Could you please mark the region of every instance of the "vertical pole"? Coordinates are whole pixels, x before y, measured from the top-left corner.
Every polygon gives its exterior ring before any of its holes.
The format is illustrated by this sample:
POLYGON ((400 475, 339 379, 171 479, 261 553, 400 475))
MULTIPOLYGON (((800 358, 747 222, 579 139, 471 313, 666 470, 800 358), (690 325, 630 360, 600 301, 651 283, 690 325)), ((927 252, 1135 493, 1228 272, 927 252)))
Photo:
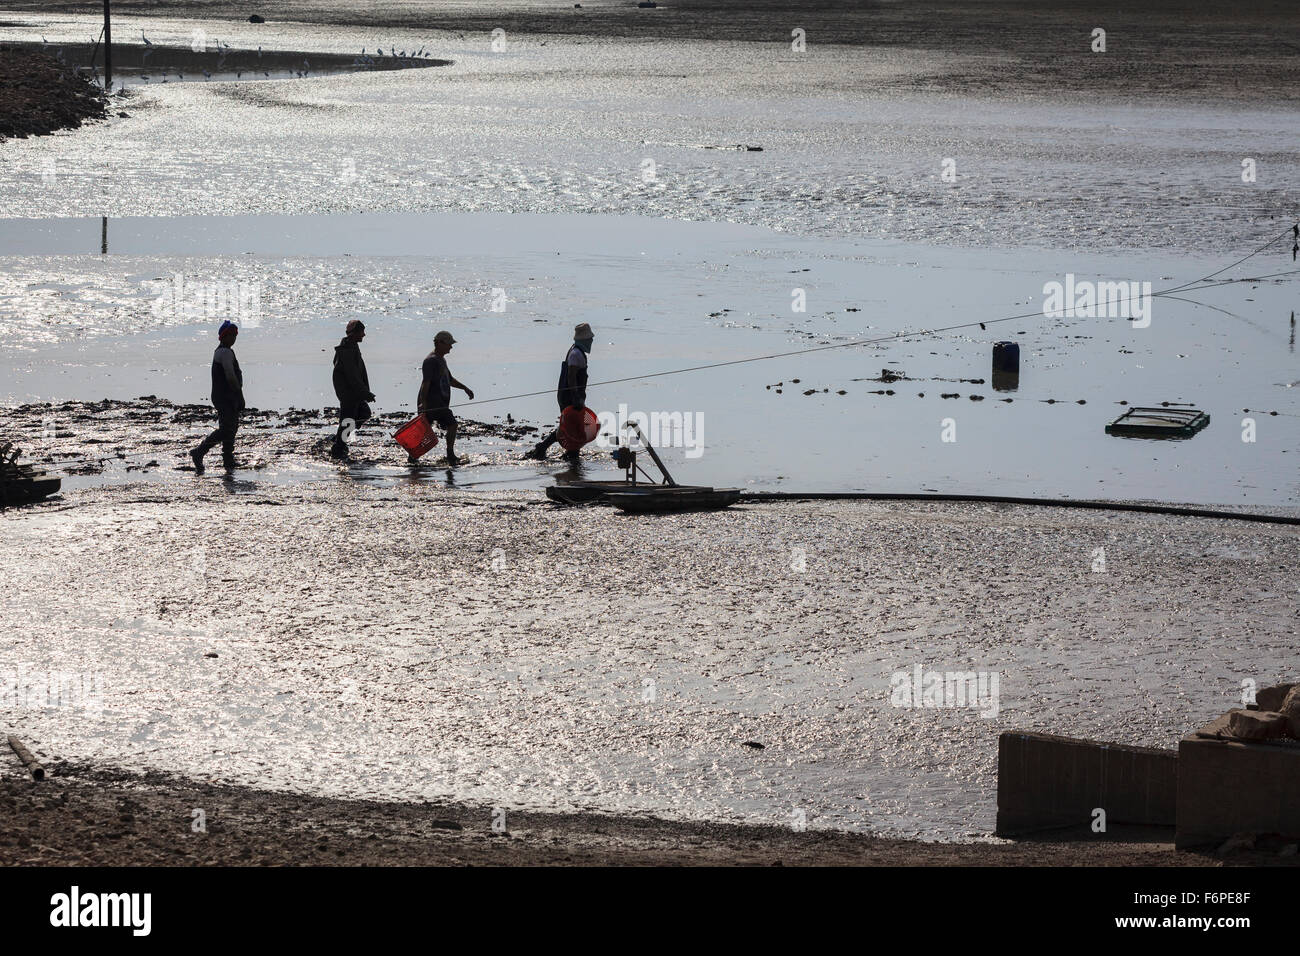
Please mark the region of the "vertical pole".
POLYGON ((108 252, 107 225, 107 216, 102 216, 101 247, 101 255, 106 255, 108 252))
POLYGON ((110 11, 110 0, 104 0, 103 4, 104 12, 105 71, 105 93, 111 92, 112 86, 111 28, 110 11))

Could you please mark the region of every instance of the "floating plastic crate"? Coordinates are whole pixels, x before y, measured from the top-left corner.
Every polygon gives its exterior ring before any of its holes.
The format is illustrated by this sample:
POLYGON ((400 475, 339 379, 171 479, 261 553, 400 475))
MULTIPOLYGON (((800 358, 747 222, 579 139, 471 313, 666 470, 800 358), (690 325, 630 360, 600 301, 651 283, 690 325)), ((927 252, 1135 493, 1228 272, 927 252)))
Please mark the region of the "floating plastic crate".
POLYGON ((1125 437, 1180 439, 1190 438, 1209 424, 1211 416, 1198 409, 1157 407, 1132 407, 1105 428, 1107 434, 1125 437))

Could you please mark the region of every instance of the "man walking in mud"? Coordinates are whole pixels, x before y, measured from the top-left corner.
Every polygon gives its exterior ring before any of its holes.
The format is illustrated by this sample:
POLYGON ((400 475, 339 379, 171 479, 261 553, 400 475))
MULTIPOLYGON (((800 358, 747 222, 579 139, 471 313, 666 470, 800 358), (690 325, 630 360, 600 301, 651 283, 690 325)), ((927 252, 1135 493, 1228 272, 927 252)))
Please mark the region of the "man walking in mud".
POLYGON ((232 349, 240 329, 233 323, 225 320, 218 331, 219 345, 214 353, 211 369, 212 387, 211 400, 218 413, 218 427, 196 448, 190 452, 197 474, 201 475, 205 472, 204 461, 205 454, 218 443, 222 444, 223 464, 227 473, 234 470, 234 445, 240 414, 245 407, 242 372, 232 349))
MULTIPOLYGON (((568 406, 581 410, 585 407, 586 389, 588 381, 588 357, 594 341, 594 334, 590 324, 583 322, 574 327, 574 341, 562 364, 557 390, 557 401, 561 414, 568 406)), ((551 445, 560 439, 560 430, 558 426, 555 430, 526 454, 525 458, 544 460, 551 445)), ((575 450, 566 453, 564 457, 571 462, 578 462, 581 453, 575 450)))
POLYGON ((434 340, 434 350, 425 359, 422 365, 422 382, 417 401, 417 409, 427 422, 440 424, 445 431, 447 465, 454 467, 462 461, 454 454, 454 446, 457 433, 457 422, 449 408, 451 387, 462 389, 469 399, 473 400, 473 392, 450 374, 445 358, 456 341, 449 332, 444 330, 437 333, 434 340))
POLYGON ((365 335, 365 326, 359 319, 353 319, 346 325, 346 335, 336 348, 333 363, 333 385, 339 404, 339 424, 331 451, 332 457, 343 459, 348 457, 348 440, 358 427, 372 416, 368 403, 376 398, 370 390, 366 368, 359 346, 365 335))

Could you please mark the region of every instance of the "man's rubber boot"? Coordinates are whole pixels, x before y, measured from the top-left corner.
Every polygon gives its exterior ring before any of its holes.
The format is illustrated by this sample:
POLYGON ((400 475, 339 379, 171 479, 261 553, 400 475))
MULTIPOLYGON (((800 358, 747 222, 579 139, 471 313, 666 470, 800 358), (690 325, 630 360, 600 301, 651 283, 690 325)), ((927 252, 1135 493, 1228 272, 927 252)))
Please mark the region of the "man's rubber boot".
POLYGON ((198 448, 191 450, 190 455, 195 467, 195 471, 197 475, 201 475, 205 472, 205 468, 203 460, 203 456, 198 448))

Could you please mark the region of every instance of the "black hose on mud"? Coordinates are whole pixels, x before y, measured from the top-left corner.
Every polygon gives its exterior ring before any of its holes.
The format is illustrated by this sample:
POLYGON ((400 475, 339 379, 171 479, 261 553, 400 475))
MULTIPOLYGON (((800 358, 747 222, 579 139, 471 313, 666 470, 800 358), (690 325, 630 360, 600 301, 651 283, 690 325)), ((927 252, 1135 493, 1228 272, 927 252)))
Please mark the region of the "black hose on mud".
POLYGON ((1227 519, 1286 525, 1300 525, 1300 516, 1290 516, 1216 510, 1169 505, 1109 502, 1086 500, 1017 497, 970 494, 927 493, 843 492, 806 493, 791 492, 749 492, 741 495, 740 502, 819 500, 864 500, 987 503, 1120 511, 1204 518, 1227 519))

